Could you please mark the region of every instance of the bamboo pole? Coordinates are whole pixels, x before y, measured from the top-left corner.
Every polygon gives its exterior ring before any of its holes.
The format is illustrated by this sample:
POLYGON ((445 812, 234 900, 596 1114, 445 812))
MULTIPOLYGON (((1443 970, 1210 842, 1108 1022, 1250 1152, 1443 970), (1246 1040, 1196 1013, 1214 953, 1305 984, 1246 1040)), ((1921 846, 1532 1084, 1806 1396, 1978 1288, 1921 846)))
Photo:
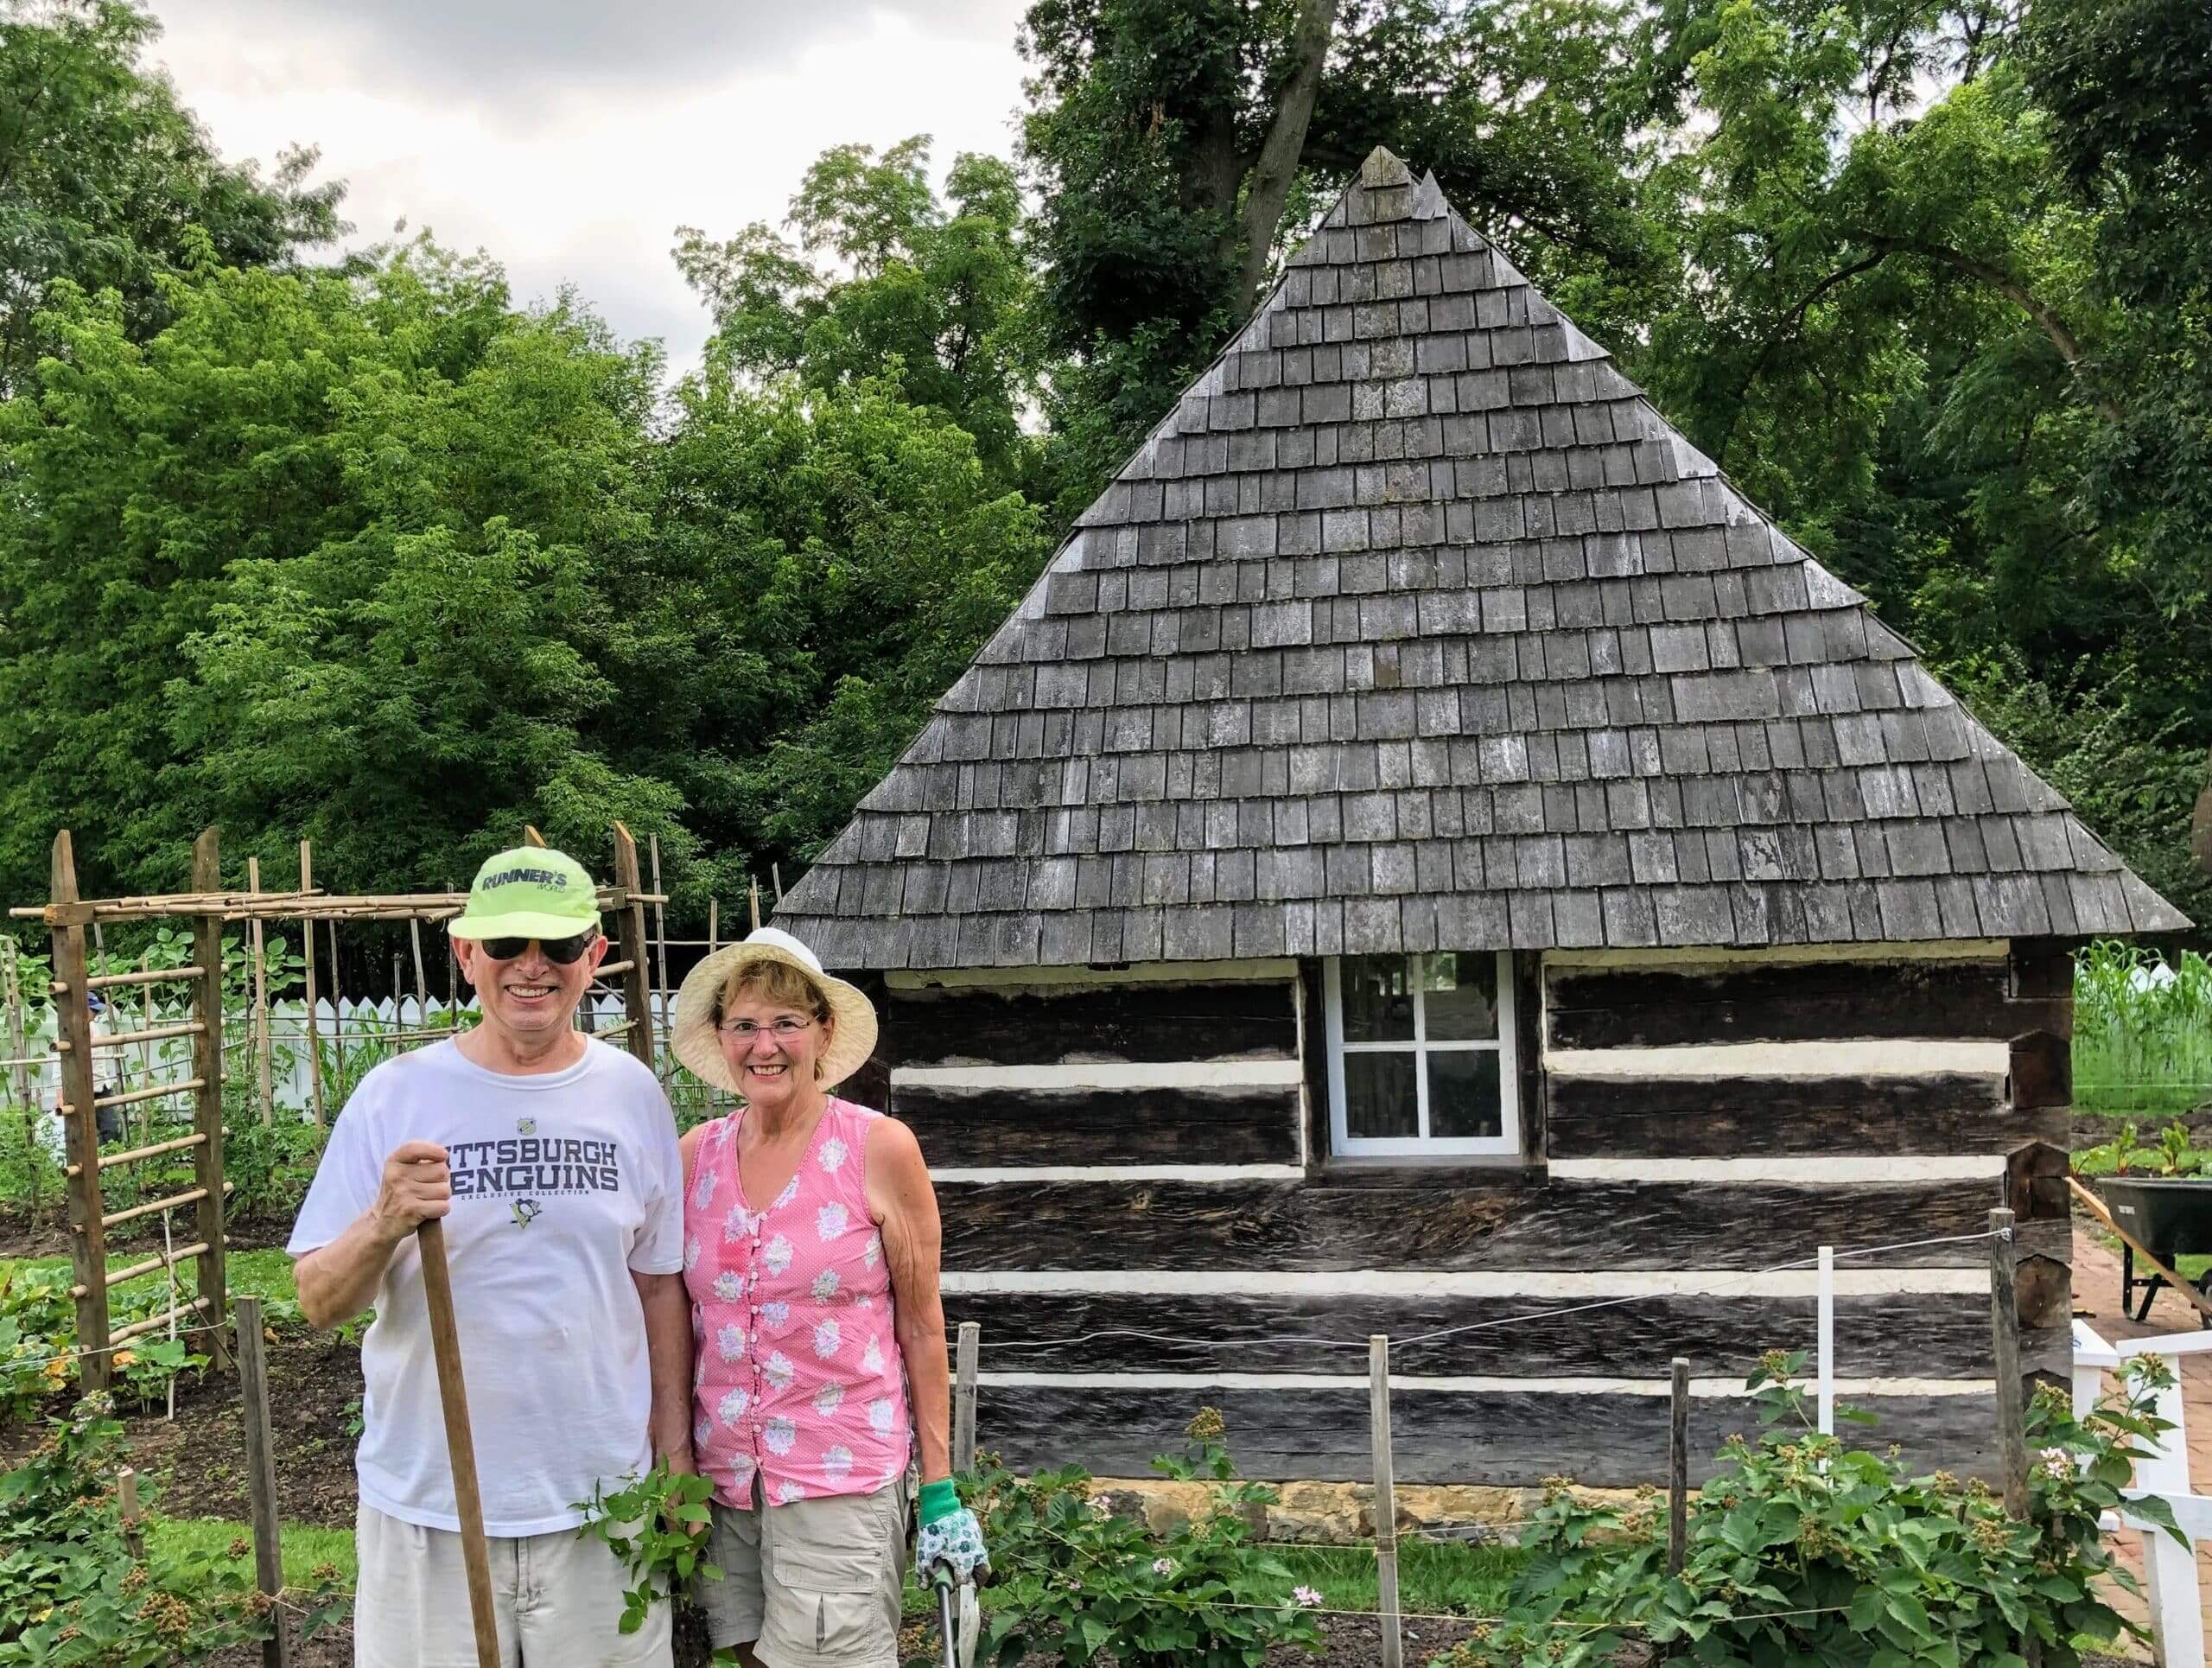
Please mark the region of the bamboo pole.
MULTIPOLYGON (((222 920, 219 914, 209 910, 194 917, 194 961, 202 971, 192 987, 193 1013, 204 1023, 193 1040, 194 1077, 200 1083, 194 1096, 194 1132, 202 1138, 194 1150, 194 1181, 202 1194, 194 1208, 194 1238, 204 1246, 197 1265, 197 1289, 212 1305, 213 1351, 218 1366, 228 1366, 222 1321, 226 1282, 224 1221, 223 978, 222 920)), ((219 836, 212 827, 200 834, 194 848, 192 882, 196 888, 220 887, 219 836)))
MULTIPOLYGON (((255 1041, 258 1101, 262 1123, 273 1123, 273 1098, 272 1082, 273 1054, 270 1034, 264 924, 257 915, 249 922, 249 940, 253 958, 253 1030, 255 1041)), ((258 857, 248 858, 249 890, 254 894, 261 892, 258 857)))
POLYGON ((761 924, 760 909, 760 894, 757 880, 748 876, 748 889, 750 907, 751 929, 755 932, 759 931, 761 924))
POLYGON ((650 1070, 654 1066, 655 1047, 644 961, 645 908, 635 894, 641 890, 637 847, 626 827, 618 820, 613 825, 616 886, 624 896, 624 904, 616 910, 619 958, 632 964, 622 976, 628 1047, 650 1070))
POLYGON ((417 1023, 425 1024, 429 1023, 427 978, 422 945, 420 917, 410 919, 409 926, 419 1012, 417 1023))
POLYGON ((779 863, 772 861, 772 877, 776 904, 779 906, 783 900, 784 891, 780 879, 779 863))
MULTIPOLYGON (((335 1099, 341 1109, 348 1095, 346 1060, 344 1047, 345 1017, 342 1006, 342 985, 337 922, 334 919, 327 923, 331 974, 331 991, 334 1011, 333 1033, 335 1099)), ((314 924, 311 920, 307 924, 311 954, 314 937, 314 924)))
MULTIPOLYGON (((141 975, 142 1029, 149 1034, 155 1029, 155 1010, 152 996, 150 952, 142 956, 141 975)), ((157 1080, 155 1044, 149 1040, 143 1045, 142 1061, 143 1073, 147 1085, 153 1085, 157 1080)), ((149 1103, 141 1113, 139 1120, 139 1138, 142 1143, 150 1138, 154 1107, 149 1103)))
MULTIPOLYGON (((52 974, 67 990, 55 997, 58 1049, 60 1053, 60 1095, 67 1162, 81 1168, 67 1185, 75 1283, 86 1289, 75 1302, 81 1389, 87 1394, 107 1389, 111 1375, 102 1192, 99 1172, 98 1146, 86 932, 80 924, 57 924, 52 930, 52 974)), ((57 904, 76 901, 78 888, 70 831, 58 833, 51 851, 51 896, 57 904)))
POLYGON ((11 934, 0 934, 0 996, 4 996, 14 1096, 21 1111, 26 1146, 26 1166, 30 1216, 35 1223, 41 1210, 41 1168, 37 1131, 38 1107, 30 1080, 27 1055, 25 1004, 22 986, 17 944, 11 934))
POLYGON ((421 1222, 416 1231, 453 1481, 479 1668, 499 1668, 500 1659, 475 1456, 442 1221, 433 1217, 421 1222))
MULTIPOLYGON (((656 946, 655 981, 658 989, 648 996, 655 1004, 653 1028, 664 1082, 674 1066, 667 1050, 667 1001, 669 988, 667 969, 664 905, 657 901, 653 907, 653 921, 656 946)), ((657 895, 663 891, 658 833, 648 836, 652 889, 657 895)))
MULTIPOLYGON (((308 1058, 312 1114, 319 1130, 327 1124, 320 1046, 315 936, 312 921, 304 921, 305 939, 303 962, 306 1013, 306 1036, 308 1058)), ((310 842, 303 837, 299 845, 300 890, 308 891, 312 885, 312 860, 310 842)))

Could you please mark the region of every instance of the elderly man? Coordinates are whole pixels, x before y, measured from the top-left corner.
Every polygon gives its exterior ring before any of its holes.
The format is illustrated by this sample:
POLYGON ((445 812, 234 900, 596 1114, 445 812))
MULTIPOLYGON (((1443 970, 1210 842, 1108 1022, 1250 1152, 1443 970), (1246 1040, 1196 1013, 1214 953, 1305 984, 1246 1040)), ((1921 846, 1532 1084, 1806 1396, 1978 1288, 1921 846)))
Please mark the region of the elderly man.
POLYGON ((359 1448, 357 1662, 365 1668, 474 1668, 470 1614, 415 1228, 443 1218, 467 1384, 504 1664, 543 1668, 671 1662, 670 1612, 661 1605, 640 1633, 620 1635, 625 1573, 602 1541, 577 1536, 582 1501, 662 1460, 690 1472, 690 1316, 683 1284, 682 1175, 673 1116, 652 1072, 626 1053, 589 1040, 572 1028, 579 1001, 605 954, 592 880, 571 857, 528 847, 495 856, 477 874, 466 912, 449 926, 461 971, 477 991, 483 1021, 464 1035, 384 1063, 362 1079, 339 1119, 290 1241, 302 1308, 313 1325, 329 1328, 375 1307, 363 1349, 365 1431, 359 1448))

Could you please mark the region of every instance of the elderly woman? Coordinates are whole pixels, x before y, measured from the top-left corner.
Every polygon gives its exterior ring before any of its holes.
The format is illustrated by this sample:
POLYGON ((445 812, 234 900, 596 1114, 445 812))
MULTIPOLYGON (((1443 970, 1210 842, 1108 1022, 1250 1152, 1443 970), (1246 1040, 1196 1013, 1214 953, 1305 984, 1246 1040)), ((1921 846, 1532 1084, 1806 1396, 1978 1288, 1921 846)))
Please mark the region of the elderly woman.
POLYGON ((678 1060, 703 1081, 743 1098, 739 1111, 690 1131, 681 1143, 686 1188, 684 1268, 695 1318, 694 1442, 698 1467, 715 1485, 709 1557, 724 1576, 701 1588, 713 1645, 768 1668, 895 1668, 912 1473, 919 1461, 918 1565, 945 1564, 963 1582, 987 1565, 976 1519, 958 1501, 949 1469, 949 1372, 938 1284, 939 1219, 932 1186, 916 1139, 902 1124, 828 1092, 866 1062, 877 1040, 877 1017, 862 991, 824 973, 816 955, 791 934, 769 927, 702 960, 682 984, 673 1045, 678 1060))

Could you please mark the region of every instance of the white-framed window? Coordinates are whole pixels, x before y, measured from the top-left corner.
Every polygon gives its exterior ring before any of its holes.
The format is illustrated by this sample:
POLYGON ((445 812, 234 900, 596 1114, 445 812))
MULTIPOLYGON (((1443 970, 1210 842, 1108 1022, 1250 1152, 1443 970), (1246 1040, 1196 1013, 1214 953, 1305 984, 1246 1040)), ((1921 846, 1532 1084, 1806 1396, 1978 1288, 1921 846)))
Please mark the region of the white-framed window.
POLYGON ((1323 965, 1332 1152, 1340 1156, 1519 1154, 1513 976, 1510 953, 1485 952, 1332 958, 1323 965))

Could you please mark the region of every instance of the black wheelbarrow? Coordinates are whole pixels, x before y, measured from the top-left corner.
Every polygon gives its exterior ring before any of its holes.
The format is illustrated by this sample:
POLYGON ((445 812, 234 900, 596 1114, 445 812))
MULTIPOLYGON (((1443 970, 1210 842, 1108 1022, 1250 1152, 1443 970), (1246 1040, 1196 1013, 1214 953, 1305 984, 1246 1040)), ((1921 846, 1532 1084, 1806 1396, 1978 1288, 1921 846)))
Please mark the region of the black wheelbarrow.
MULTIPOLYGON (((2126 1237, 2122 1239, 2122 1313, 2133 1306, 2133 1320, 2143 1323, 2158 1291, 2169 1283, 2161 1274, 2136 1275, 2133 1239, 2171 1267, 2179 1255, 2212 1253, 2212 1178, 2164 1178, 2109 1176, 2096 1179, 2094 1186, 2126 1237), (2140 1305, 2133 1304, 2139 1290, 2140 1305)), ((2212 1270, 2195 1283, 2198 1292, 2212 1299, 2212 1270)), ((2200 1324, 2212 1330, 2212 1318, 2200 1312, 2200 1324)))

